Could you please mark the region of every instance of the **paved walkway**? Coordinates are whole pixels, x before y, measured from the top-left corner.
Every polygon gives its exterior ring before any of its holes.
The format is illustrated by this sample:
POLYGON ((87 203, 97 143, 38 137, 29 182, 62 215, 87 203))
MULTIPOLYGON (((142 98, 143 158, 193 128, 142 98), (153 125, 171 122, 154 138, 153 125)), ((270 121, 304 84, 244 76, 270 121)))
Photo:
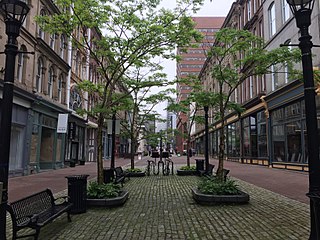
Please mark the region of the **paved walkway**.
MULTIPOLYGON (((291 182, 295 178, 300 179, 299 191, 305 193, 304 182, 307 187, 307 174, 292 172, 236 163, 226 162, 226 168, 230 169, 231 176, 238 178, 238 182, 242 189, 250 194, 251 199, 249 204, 237 206, 228 205, 216 206, 202 206, 195 204, 191 196, 191 188, 196 186, 199 177, 191 176, 152 176, 140 178, 132 178, 125 183, 125 188, 129 191, 130 195, 128 200, 123 207, 108 209, 88 209, 87 213, 74 215, 70 224, 64 215, 41 230, 40 239, 85 239, 116 239, 211 239, 282 239, 308 239, 309 227, 309 208, 301 196, 293 196, 301 194, 295 191, 287 191, 292 199, 278 193, 283 191, 282 184, 291 182), (285 174, 285 183, 270 185, 270 182, 281 180, 281 174, 285 174), (268 188, 273 188, 278 191, 271 191, 257 186, 265 182, 268 188), (255 176, 252 169, 264 175, 260 178, 255 176), (247 182, 258 180, 256 186, 247 182), (239 179, 248 178, 243 181, 239 179)), ((43 173, 35 175, 10 179, 9 198, 20 195, 15 191, 21 191, 28 196, 33 191, 38 191, 36 185, 40 185, 55 189, 56 194, 66 188, 66 175, 79 174, 89 174, 94 178, 95 163, 43 173), (15 186, 19 183, 23 184, 24 188, 15 186)), ((174 158, 176 165, 184 164, 184 157, 174 158)), ((119 165, 125 166, 129 164, 129 160, 117 160, 119 165)), ((145 159, 136 162, 137 167, 145 164, 145 159)))

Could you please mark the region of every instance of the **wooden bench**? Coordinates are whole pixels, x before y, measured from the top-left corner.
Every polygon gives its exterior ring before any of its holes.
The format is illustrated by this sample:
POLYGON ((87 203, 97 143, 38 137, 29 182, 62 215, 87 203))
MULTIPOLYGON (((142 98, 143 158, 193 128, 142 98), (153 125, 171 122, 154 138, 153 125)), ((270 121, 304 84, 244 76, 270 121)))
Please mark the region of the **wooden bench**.
POLYGON ((67 213, 68 221, 71 222, 70 212, 72 203, 67 202, 66 197, 63 197, 55 199, 50 189, 46 189, 46 190, 39 192, 24 198, 11 203, 7 207, 8 211, 10 214, 12 219, 13 235, 12 239, 23 238, 31 236, 34 236, 34 239, 38 239, 41 227, 52 221, 63 213, 67 213), (25 235, 18 235, 18 232, 22 229, 26 228, 30 228, 36 231, 25 235), (56 203, 58 201, 61 203, 56 203), (64 200, 57 200, 62 199, 64 200))
POLYGON ((113 170, 115 171, 115 176, 114 183, 117 183, 115 184, 121 183, 122 186, 126 178, 129 179, 130 179, 130 178, 129 174, 124 171, 123 171, 122 167, 117 167, 113 170))

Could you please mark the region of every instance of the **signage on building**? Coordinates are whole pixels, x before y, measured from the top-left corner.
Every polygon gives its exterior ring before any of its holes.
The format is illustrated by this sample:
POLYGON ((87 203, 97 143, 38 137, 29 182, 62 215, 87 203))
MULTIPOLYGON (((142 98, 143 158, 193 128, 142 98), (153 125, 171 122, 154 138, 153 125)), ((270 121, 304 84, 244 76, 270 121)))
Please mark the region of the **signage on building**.
POLYGON ((67 133, 68 119, 68 114, 59 114, 58 117, 57 132, 58 133, 67 133))

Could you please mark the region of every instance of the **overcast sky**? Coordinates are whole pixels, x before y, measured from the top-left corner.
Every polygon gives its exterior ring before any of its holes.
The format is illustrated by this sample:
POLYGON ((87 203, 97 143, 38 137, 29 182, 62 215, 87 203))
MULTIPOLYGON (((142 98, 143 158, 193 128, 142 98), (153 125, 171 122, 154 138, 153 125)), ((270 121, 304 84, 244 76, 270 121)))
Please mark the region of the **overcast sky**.
MULTIPOLYGON (((226 16, 228 13, 231 6, 234 1, 235 0, 205 0, 205 2, 201 9, 198 13, 194 14, 194 16, 226 16)), ((164 69, 164 72, 167 73, 169 79, 172 80, 175 78, 176 74, 176 63, 173 61, 167 61, 163 62, 164 69)), ((165 8, 173 8, 175 5, 175 1, 173 0, 162 0, 161 6, 165 8)), ((166 103, 161 103, 163 104, 158 104, 157 108, 156 108, 159 113, 165 117, 166 115, 165 111, 162 109, 166 108, 166 103)))

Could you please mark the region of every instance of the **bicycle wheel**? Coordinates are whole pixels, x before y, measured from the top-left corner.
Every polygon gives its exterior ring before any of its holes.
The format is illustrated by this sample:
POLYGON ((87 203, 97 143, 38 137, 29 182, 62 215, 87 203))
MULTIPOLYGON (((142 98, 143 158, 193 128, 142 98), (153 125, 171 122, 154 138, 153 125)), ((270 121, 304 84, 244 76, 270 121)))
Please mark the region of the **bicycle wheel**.
POLYGON ((146 175, 149 176, 150 176, 150 162, 148 162, 146 169, 146 175))

